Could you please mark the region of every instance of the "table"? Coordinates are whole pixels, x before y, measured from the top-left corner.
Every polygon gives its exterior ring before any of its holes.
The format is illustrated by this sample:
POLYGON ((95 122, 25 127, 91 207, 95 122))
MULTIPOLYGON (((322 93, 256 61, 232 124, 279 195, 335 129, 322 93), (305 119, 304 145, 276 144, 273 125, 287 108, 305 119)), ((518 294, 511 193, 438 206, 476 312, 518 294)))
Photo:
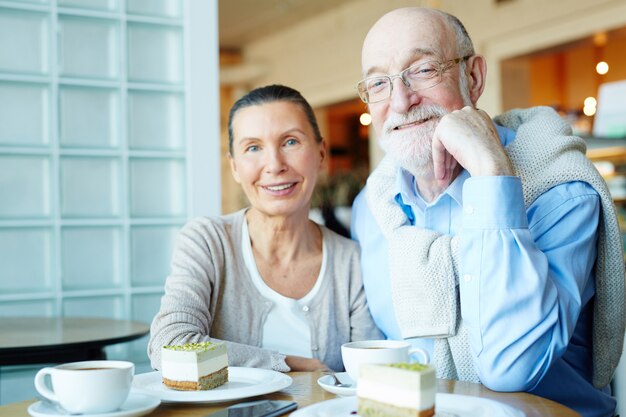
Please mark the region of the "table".
MULTIPOLYGON (((527 393, 500 393, 494 392, 479 384, 446 380, 438 380, 438 392, 451 393, 489 398, 508 404, 521 410, 529 417, 580 417, 579 414, 564 406, 552 401, 527 393)), ((297 401, 299 408, 336 397, 320 388, 316 381, 322 374, 318 372, 294 372, 289 374, 293 379, 293 385, 279 392, 254 398, 289 400, 297 401)), ((172 403, 162 404, 152 413, 148 415, 151 417, 203 417, 212 412, 224 408, 234 402, 215 404, 190 404, 172 403)), ((28 417, 27 408, 35 400, 31 400, 0 406, 0 417, 28 417)))
POLYGON ((129 341, 142 337, 149 333, 149 325, 136 321, 98 318, 52 317, 2 317, 0 321, 0 366, 45 363, 58 363, 83 360, 104 359, 106 356, 103 348, 108 345, 129 341))

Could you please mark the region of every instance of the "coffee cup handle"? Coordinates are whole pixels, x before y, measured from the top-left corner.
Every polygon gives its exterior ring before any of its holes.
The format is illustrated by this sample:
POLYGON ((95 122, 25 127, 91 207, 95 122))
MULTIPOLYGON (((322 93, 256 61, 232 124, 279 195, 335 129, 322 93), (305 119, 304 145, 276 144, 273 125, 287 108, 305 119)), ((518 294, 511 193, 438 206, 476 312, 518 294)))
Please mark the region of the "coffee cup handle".
POLYGON ((44 397, 54 402, 59 403, 58 398, 50 388, 46 385, 45 380, 46 375, 50 375, 55 368, 47 367, 38 371, 35 377, 35 387, 38 392, 44 397))
POLYGON ((411 348, 409 351, 409 356, 412 360, 413 359, 413 355, 416 354, 420 355, 422 360, 418 363, 426 364, 430 363, 430 357, 427 351, 423 349, 419 348, 411 348))

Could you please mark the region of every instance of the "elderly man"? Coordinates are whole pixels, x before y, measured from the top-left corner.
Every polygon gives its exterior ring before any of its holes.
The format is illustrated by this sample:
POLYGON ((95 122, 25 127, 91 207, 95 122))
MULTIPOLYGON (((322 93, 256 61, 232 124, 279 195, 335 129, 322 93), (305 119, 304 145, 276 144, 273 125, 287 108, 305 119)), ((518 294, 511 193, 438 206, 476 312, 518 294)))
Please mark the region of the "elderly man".
POLYGON ((561 402, 586 416, 612 416, 616 407, 608 386, 621 354, 624 331, 624 270, 621 241, 612 200, 601 177, 585 157, 585 144, 554 111, 546 107, 512 111, 493 119, 475 106, 485 87, 486 59, 476 54, 466 30, 458 19, 438 10, 420 8, 396 9, 382 17, 367 34, 362 51, 363 80, 358 83, 359 95, 368 105, 385 157, 371 175, 353 207, 352 235, 361 245, 365 288, 374 320, 389 338, 402 338, 430 351, 439 377, 481 382, 492 390, 527 391, 561 402))

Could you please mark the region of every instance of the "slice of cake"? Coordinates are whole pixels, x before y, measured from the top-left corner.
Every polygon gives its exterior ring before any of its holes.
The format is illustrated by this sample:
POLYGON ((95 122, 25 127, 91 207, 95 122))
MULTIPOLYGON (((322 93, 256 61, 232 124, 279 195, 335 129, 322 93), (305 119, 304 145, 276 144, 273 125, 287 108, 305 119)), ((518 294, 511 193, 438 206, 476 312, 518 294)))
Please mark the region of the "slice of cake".
POLYGON ((168 387, 177 390, 206 390, 213 389, 228 382, 228 360, 225 342, 203 342, 178 345, 164 346, 161 351, 161 370, 163 383, 168 387))
POLYGON ((416 363, 400 363, 388 365, 379 365, 367 364, 361 366, 357 388, 358 406, 357 414, 362 417, 429 417, 434 416, 434 412, 436 388, 436 380, 434 368, 430 366, 416 363))

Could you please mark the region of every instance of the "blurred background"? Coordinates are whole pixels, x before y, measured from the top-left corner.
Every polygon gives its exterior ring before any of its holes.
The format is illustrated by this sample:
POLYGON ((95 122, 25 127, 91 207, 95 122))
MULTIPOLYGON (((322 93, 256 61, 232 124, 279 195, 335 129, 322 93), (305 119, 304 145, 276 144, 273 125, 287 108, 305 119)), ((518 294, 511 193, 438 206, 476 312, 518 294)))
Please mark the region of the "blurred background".
MULTIPOLYGON (((329 206, 347 228, 352 200, 381 156, 368 120, 367 108, 357 97, 355 85, 360 78, 360 45, 370 26, 385 12, 403 6, 430 6, 455 14, 464 22, 478 51, 488 59, 488 83, 479 106, 493 115, 512 108, 545 105, 555 107, 589 143, 590 155, 607 178, 621 214, 626 197, 626 88, 626 1, 622 0, 386 0, 0 0, 0 313, 0 317, 100 317, 137 320, 149 323, 158 309, 175 234, 189 217, 233 212, 247 204, 232 179, 226 158, 228 109, 236 99, 254 87, 278 82, 299 89, 314 107, 331 153, 314 200, 315 208, 329 206)), ((33 397, 32 378, 39 366, 3 366, 0 362, 0 404, 33 397)), ((148 371, 145 339, 106 348, 109 358, 129 358, 138 364, 138 372, 148 371)))
MULTIPOLYGON (((360 54, 362 41, 369 28, 386 11, 399 7, 418 5, 439 8, 460 17, 473 39, 477 52, 486 56, 488 63, 488 85, 479 105, 493 115, 512 108, 545 105, 554 107, 567 117, 578 134, 591 136, 600 85, 626 79, 626 57, 622 52, 626 44, 626 20, 623 1, 559 1, 547 3, 531 0, 481 0, 466 2, 452 0, 392 1, 296 1, 240 1, 219 3, 220 31, 220 100, 223 130, 229 106, 238 96, 252 87, 278 82, 295 87, 314 105, 324 135, 330 146, 330 159, 327 169, 332 183, 352 184, 363 178, 380 159, 381 153, 367 124, 366 106, 357 98, 355 84, 360 78, 360 54), (585 107, 585 101, 596 104, 585 107)), ((227 166, 223 160, 223 184, 229 184, 222 195, 222 208, 228 212, 240 207, 242 203, 238 189, 231 182, 227 166)), ((610 132, 615 137, 626 136, 624 125, 610 132)), ((344 195, 340 192, 334 205, 343 205, 344 195)))

